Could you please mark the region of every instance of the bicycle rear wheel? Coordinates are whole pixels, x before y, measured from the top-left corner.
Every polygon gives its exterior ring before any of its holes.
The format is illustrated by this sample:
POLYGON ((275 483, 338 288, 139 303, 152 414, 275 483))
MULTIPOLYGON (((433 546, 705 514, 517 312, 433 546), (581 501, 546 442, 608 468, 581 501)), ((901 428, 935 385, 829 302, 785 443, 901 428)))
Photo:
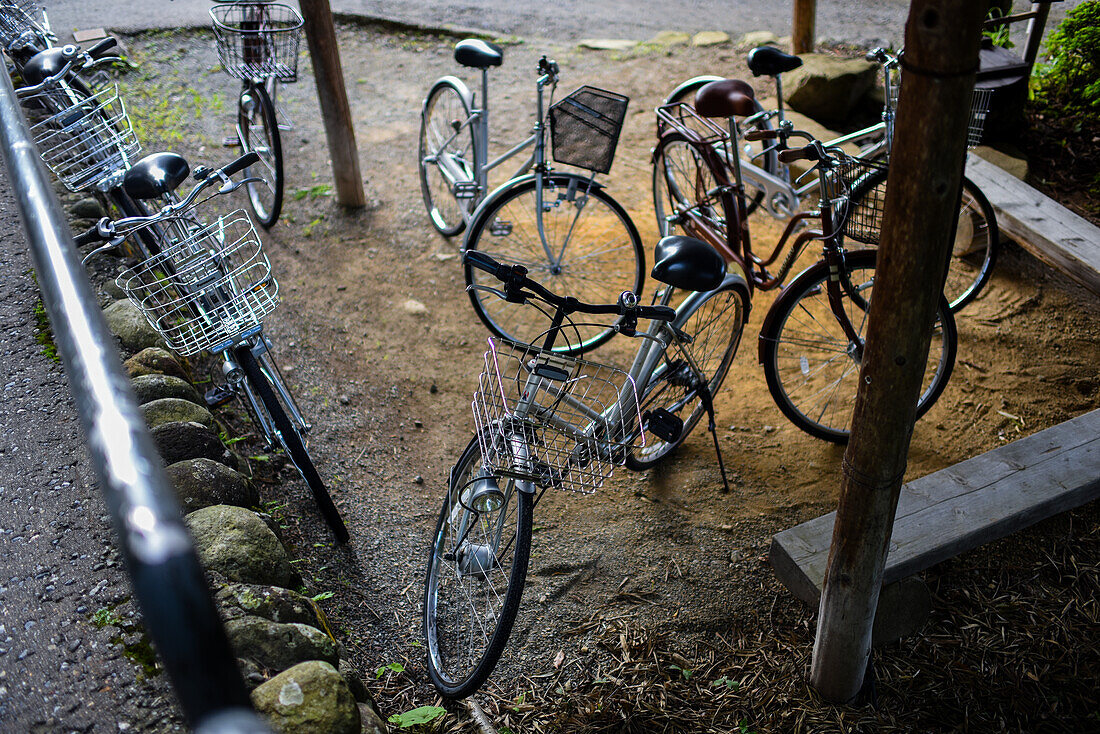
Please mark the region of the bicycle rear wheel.
POLYGON ((667 349, 643 389, 639 402, 645 428, 645 445, 634 449, 626 456, 626 466, 633 471, 646 471, 674 451, 694 428, 706 411, 700 392, 700 385, 705 384, 712 397, 718 392, 734 359, 743 331, 748 305, 746 295, 740 288, 730 287, 703 294, 690 294, 673 324, 694 338, 688 349, 701 374, 694 372, 685 358, 673 347, 667 349), (662 409, 683 421, 683 426, 675 438, 662 438, 651 431, 647 413, 662 409))
POLYGON ((238 123, 237 132, 243 153, 256 152, 261 160, 256 167, 245 170, 245 177, 257 177, 263 180, 246 183, 246 188, 251 206, 259 224, 269 229, 277 220, 281 211, 284 188, 284 169, 280 134, 273 103, 262 83, 246 83, 242 89, 238 101, 238 123))
MULTIPOLYGON (((551 289, 589 303, 614 303, 624 290, 640 294, 644 283, 645 255, 638 232, 626 212, 609 194, 586 179, 566 174, 549 174, 542 177, 541 230, 535 176, 517 179, 501 188, 482 206, 467 235, 464 249, 483 251, 504 264, 526 266, 532 278, 551 289)), ((476 314, 495 336, 526 344, 536 343, 549 325, 549 318, 532 306, 507 302, 484 290, 468 290, 476 314)), ((555 350, 577 354, 601 345, 614 335, 613 325, 579 325, 575 331, 568 326, 562 330, 555 350)), ((499 280, 470 265, 465 266, 466 285, 499 287, 499 280)))
POLYGON ((677 132, 663 135, 654 153, 653 174, 652 182, 654 205, 659 230, 663 236, 673 234, 678 226, 684 233, 714 244, 716 240, 726 241, 726 218, 718 193, 718 184, 710 166, 718 158, 677 132), (688 217, 685 210, 691 210, 688 217))
MULTIPOLYGON (((832 310, 827 289, 828 267, 821 261, 797 276, 785 289, 770 309, 761 332, 760 356, 769 389, 778 407, 800 429, 818 438, 840 444, 847 443, 856 393, 862 347, 849 341, 832 310)), ((953 317, 945 299, 940 300, 916 414, 919 419, 936 401, 946 386, 953 368, 957 346, 957 334, 953 317)), ((876 255, 874 249, 847 253, 841 281, 843 309, 863 340, 874 282, 876 255)))
POLYGON ((260 420, 261 424, 266 419, 269 428, 309 488, 325 520, 339 543, 346 543, 350 537, 343 520, 319 474, 305 445, 301 431, 288 415, 288 409, 284 406, 282 393, 285 389, 269 353, 264 354, 263 368, 253 355, 250 345, 246 343, 233 348, 234 354, 247 379, 247 385, 256 399, 254 407, 267 413, 260 420))
MULTIPOLYGON (((944 286, 944 294, 953 313, 957 313, 980 294, 990 279, 999 247, 999 232, 994 209, 976 184, 964 176, 962 186, 959 214, 944 286)), ((881 228, 881 213, 886 193, 888 169, 877 169, 860 178, 853 187, 850 197, 849 211, 856 216, 866 217, 873 212, 878 218, 878 227, 881 228)), ((865 238, 855 233, 858 241, 878 245, 880 231, 871 226, 866 232, 874 236, 865 238)))
POLYGON ((516 617, 528 567, 531 543, 533 496, 518 489, 514 479, 484 477, 481 448, 476 437, 468 445, 453 469, 430 551, 425 583, 424 622, 430 678, 439 691, 449 698, 462 698, 475 692, 489 676, 500 658, 516 617), (473 497, 486 481, 496 482, 502 494, 498 508, 478 512, 472 505, 473 497))
POLYGON ((469 93, 457 79, 444 78, 435 83, 426 97, 422 111, 418 153, 418 166, 422 195, 432 225, 446 237, 457 235, 465 229, 467 219, 477 202, 476 192, 468 188, 474 184, 478 142, 472 126, 463 126, 470 116, 469 93), (468 187, 460 198, 459 190, 462 186, 468 187))

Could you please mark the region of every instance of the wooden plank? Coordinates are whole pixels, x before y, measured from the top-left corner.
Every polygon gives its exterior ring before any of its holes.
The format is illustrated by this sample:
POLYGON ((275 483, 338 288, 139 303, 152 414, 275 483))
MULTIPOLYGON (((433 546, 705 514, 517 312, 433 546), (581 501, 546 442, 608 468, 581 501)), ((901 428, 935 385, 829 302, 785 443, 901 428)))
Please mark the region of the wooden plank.
POLYGON ((966 174, 981 189, 995 209, 1001 233, 1013 239, 1032 254, 1053 267, 1063 272, 1095 293, 1100 293, 1100 229, 999 168, 975 155, 970 155, 967 162, 966 174))
MULTIPOLYGON (((998 538, 1100 496, 1100 410, 1094 411, 906 484, 902 487, 882 583, 894 582, 979 545, 998 538)), ((778 577, 798 598, 816 606, 824 576, 836 513, 829 513, 775 535, 768 555, 778 577)))

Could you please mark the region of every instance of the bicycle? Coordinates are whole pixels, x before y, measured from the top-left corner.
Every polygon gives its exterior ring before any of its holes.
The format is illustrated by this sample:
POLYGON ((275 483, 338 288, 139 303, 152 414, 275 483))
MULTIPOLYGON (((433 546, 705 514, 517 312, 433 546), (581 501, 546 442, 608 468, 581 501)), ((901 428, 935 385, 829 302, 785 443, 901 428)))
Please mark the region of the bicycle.
MULTIPOLYGON (((753 252, 748 218, 746 188, 741 177, 740 158, 732 154, 738 132, 735 117, 749 115, 754 107, 752 87, 743 81, 732 79, 709 83, 697 93, 695 108, 681 103, 657 108, 663 131, 654 152, 654 186, 670 213, 663 224, 708 242, 745 272, 750 291, 779 289, 810 240, 822 241, 822 257, 786 285, 767 313, 760 332, 759 356, 773 399, 787 418, 808 434, 834 443, 846 443, 863 347, 863 332, 874 280, 875 250, 844 251, 843 236, 851 220, 847 207, 838 206, 872 165, 813 139, 809 134, 792 130, 787 134, 811 141, 806 147, 781 150, 776 156, 785 163, 804 160, 814 162, 821 195, 817 211, 795 213, 771 253, 762 257, 753 252), (803 229, 814 220, 820 221, 820 230, 803 229), (728 118, 727 130, 710 120, 728 118), (774 274, 767 269, 779 262, 774 274), (732 178, 727 162, 733 162, 732 178)), ((921 416, 936 402, 951 375, 957 346, 955 323, 946 299, 941 300, 916 416, 921 416)), ((757 131, 761 139, 778 138, 778 131, 757 131)))
POLYGON ((717 449, 713 401, 735 356, 748 312, 748 286, 737 264, 727 264, 711 246, 686 236, 661 239, 656 248, 652 277, 665 285, 646 307, 628 290, 613 304, 589 304, 554 293, 529 277, 524 266, 504 264, 479 251, 466 251, 464 261, 504 285, 502 289, 480 285, 489 295, 515 303, 544 304, 552 309, 550 324, 538 346, 490 339, 473 405, 476 432, 450 473, 448 488, 429 553, 423 609, 429 674, 435 687, 447 698, 468 697, 484 683, 499 660, 517 614, 530 555, 533 509, 549 487, 589 495, 599 488, 619 464, 637 472, 652 467, 679 446, 706 413, 717 449), (640 340, 629 371, 554 351, 555 342, 577 326, 569 317, 575 313, 617 317, 615 331, 640 340), (638 329, 638 319, 649 319, 646 330, 638 329))
POLYGON ((192 213, 198 205, 214 197, 232 193, 247 183, 247 178, 233 182, 232 176, 257 164, 258 154, 250 152, 218 170, 198 167, 193 174, 198 182, 190 193, 150 215, 101 220, 73 240, 79 246, 104 241, 84 259, 120 246, 126 237, 155 226, 164 229, 157 237, 165 246, 161 252, 122 271, 116 282, 173 350, 186 357, 206 352, 220 357, 222 382, 206 392, 206 403, 213 408, 235 398, 241 402, 271 450, 281 448, 309 488, 325 520, 338 542, 346 543, 350 535, 309 453, 306 440, 311 427, 303 416, 275 361, 270 338, 263 333, 264 318, 279 304, 278 286, 253 224, 241 209, 204 223, 192 213), (199 197, 214 185, 219 187, 200 201, 199 197))
MULTIPOLYGON (((418 165, 423 197, 432 225, 446 237, 467 230, 462 249, 486 251, 502 261, 521 264, 548 277, 559 279, 563 287, 587 300, 606 299, 626 290, 641 293, 644 283, 645 255, 639 234, 626 211, 594 178, 610 170, 628 102, 626 97, 585 85, 553 104, 552 99, 560 75, 558 64, 544 56, 538 62, 536 84, 536 122, 530 135, 497 158, 488 161, 489 124, 488 70, 503 62, 503 49, 486 41, 468 39, 455 44, 454 59, 464 67, 481 69, 481 106, 460 79, 448 75, 433 83, 422 107, 418 165), (508 181, 489 194, 488 172, 529 148, 531 152, 508 181), (587 170, 590 175, 553 171, 548 164, 546 150, 548 130, 556 162, 587 170), (547 87, 552 104, 544 104, 547 87)), ((494 335, 509 340, 530 341, 538 328, 525 310, 509 303, 495 303, 476 288, 468 290, 475 313, 494 335)), ((591 327, 556 349, 579 353, 602 344, 614 334, 609 328, 591 327)), ((464 272, 467 285, 479 285, 479 272, 467 266, 464 272)))
MULTIPOLYGON (((800 185, 792 180, 790 167, 779 160, 778 153, 786 149, 794 125, 787 119, 783 101, 782 74, 800 67, 801 59, 770 46, 758 46, 748 54, 748 65, 754 76, 770 76, 776 84, 777 108, 766 111, 755 99, 745 115, 736 116, 742 177, 748 193, 748 212, 759 207, 776 219, 788 219, 801 209, 804 199, 817 191, 820 184, 816 175, 800 185)), ((975 299, 990 279, 1000 241, 994 209, 977 185, 964 175, 954 245, 944 289, 954 313, 975 299)), ((882 208, 900 84, 898 79, 899 57, 877 47, 865 56, 882 67, 884 98, 881 122, 825 142, 828 147, 856 146, 856 157, 884 165, 867 167, 867 178, 854 184, 847 201, 866 210, 857 215, 867 220, 882 208)), ((976 89, 972 99, 968 143, 971 147, 980 141, 991 89, 976 89)), ((699 89, 721 77, 699 76, 681 84, 666 99, 664 106, 692 102, 699 89)), ((878 229, 871 221, 866 228, 852 228, 846 236, 863 244, 878 245, 878 229)), ((659 224, 664 223, 664 205, 655 191, 655 205, 659 224)))
POLYGON ((269 229, 280 216, 284 192, 284 165, 280 126, 276 113, 278 84, 296 82, 298 52, 304 20, 294 7, 268 0, 214 0, 217 4, 210 9, 219 61, 228 75, 242 82, 237 105, 236 139, 243 152, 257 152, 265 174, 256 178, 246 172, 254 181, 246 186, 250 204, 258 223, 269 229))
POLYGON ((38 50, 52 47, 57 40, 50 27, 46 11, 34 0, 0 0, 0 44, 9 55, 18 62, 20 56, 27 57, 25 49, 29 47, 38 50))

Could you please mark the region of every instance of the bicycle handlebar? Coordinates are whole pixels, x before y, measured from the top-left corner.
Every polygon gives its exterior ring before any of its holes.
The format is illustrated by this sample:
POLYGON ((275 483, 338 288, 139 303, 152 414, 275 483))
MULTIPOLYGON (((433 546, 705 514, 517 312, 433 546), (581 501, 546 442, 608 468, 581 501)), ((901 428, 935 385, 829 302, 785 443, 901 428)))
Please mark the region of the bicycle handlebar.
POLYGON ((105 56, 107 51, 117 46, 117 39, 113 37, 108 37, 98 42, 84 52, 90 57, 97 60, 105 56))
POLYGON ((567 313, 579 312, 593 315, 612 314, 634 318, 641 318, 672 322, 676 314, 674 309, 666 306, 638 306, 636 296, 627 290, 616 304, 591 304, 582 302, 570 296, 560 296, 550 291, 539 283, 527 277, 527 269, 520 265, 506 265, 478 250, 467 250, 463 258, 464 263, 493 275, 503 283, 507 300, 521 302, 534 296, 567 313), (632 298, 626 297, 628 292, 632 298))
POLYGON ((76 245, 81 246, 97 242, 106 242, 189 209, 196 205, 195 201, 201 192, 218 182, 223 184, 214 195, 222 195, 234 192, 244 182, 231 182, 231 176, 259 162, 259 155, 253 151, 243 155, 221 168, 208 171, 190 193, 181 201, 165 206, 157 213, 146 216, 127 217, 112 221, 109 217, 103 217, 94 225, 84 232, 74 236, 73 240, 76 245))

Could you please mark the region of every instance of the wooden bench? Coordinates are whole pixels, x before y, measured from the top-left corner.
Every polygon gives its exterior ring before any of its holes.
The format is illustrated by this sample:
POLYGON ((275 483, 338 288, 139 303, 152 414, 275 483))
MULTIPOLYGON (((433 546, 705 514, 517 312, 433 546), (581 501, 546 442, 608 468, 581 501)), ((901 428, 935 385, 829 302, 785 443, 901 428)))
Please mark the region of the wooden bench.
MULTIPOLYGON (((884 573, 884 590, 875 624, 895 632, 875 632, 876 641, 892 640, 919 625, 924 619, 887 620, 880 625, 884 600, 892 613, 920 617, 920 591, 904 585, 904 580, 922 570, 982 544, 1007 535, 1100 496, 1100 408, 1086 414, 903 485, 900 495, 884 573), (899 594, 886 594, 887 585, 902 582, 899 594)), ((768 557, 778 577, 797 597, 817 607, 830 549, 835 511, 774 535, 768 557)))
POLYGON ((1036 257, 1066 274, 1095 293, 1100 294, 1100 229, 996 166, 971 154, 967 161, 966 174, 984 193, 994 208, 1001 233, 1011 238, 1036 257))

